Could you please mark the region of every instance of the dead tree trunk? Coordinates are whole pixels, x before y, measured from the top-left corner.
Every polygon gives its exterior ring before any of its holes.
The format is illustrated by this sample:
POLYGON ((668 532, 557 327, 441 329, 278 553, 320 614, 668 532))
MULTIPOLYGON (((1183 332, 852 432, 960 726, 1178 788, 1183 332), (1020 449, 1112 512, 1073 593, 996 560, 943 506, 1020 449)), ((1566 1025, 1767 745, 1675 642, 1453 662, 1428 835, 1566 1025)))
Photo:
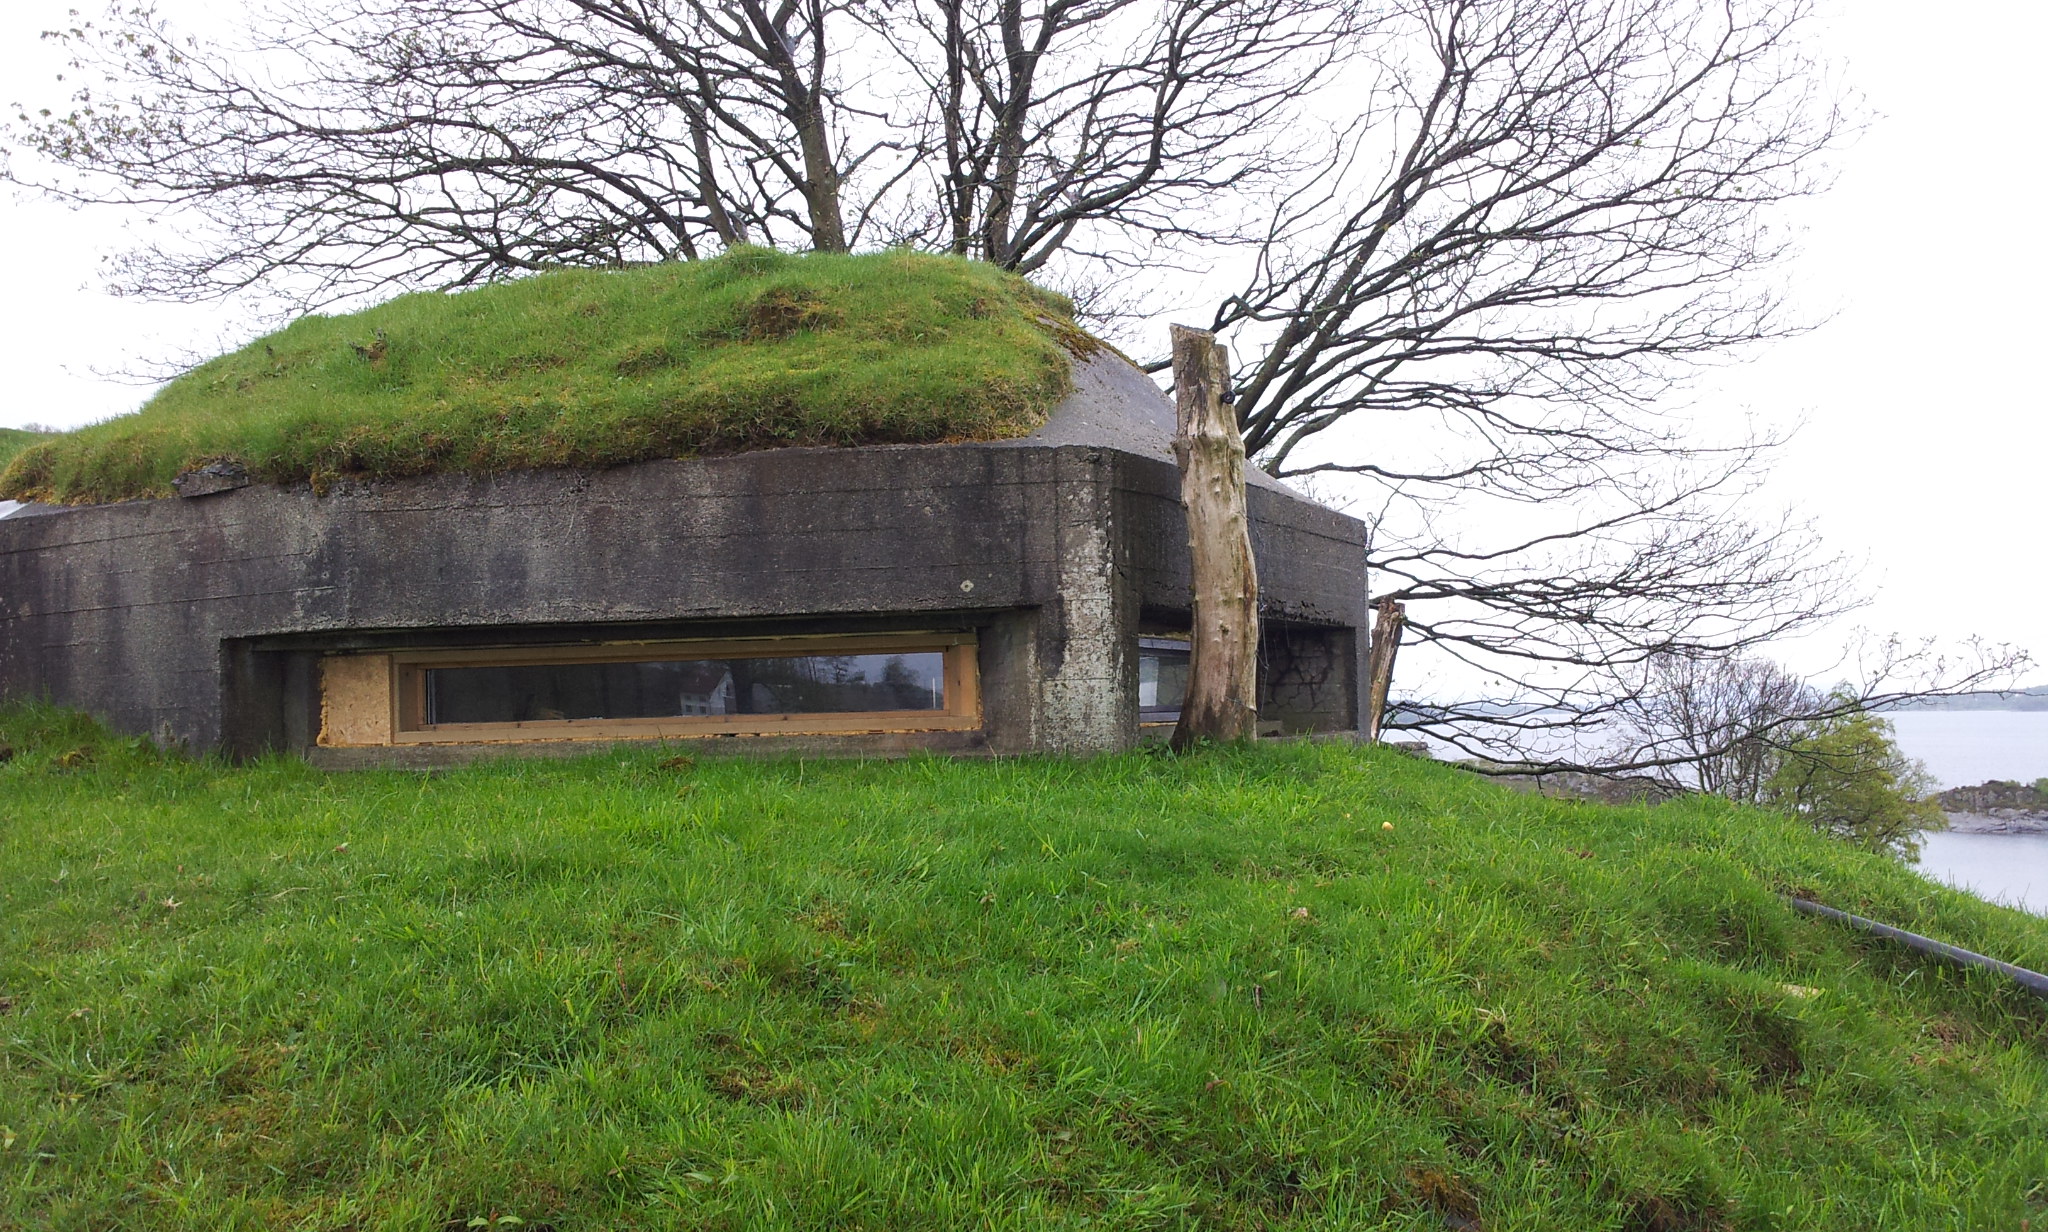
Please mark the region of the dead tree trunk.
POLYGON ((1376 620, 1372 631, 1368 662, 1369 673, 1367 707, 1364 729, 1365 741, 1375 744, 1380 742, 1384 723, 1388 696, 1402 630, 1405 623, 1405 607, 1392 599, 1382 599, 1376 605, 1376 620))
POLYGON ((1226 401, 1227 355, 1212 333, 1176 325, 1171 329, 1178 426, 1175 442, 1192 559, 1192 639, 1188 684, 1170 747, 1180 751, 1201 740, 1233 741, 1256 735, 1258 619, 1257 581, 1250 541, 1244 477, 1245 452, 1233 407, 1226 401))

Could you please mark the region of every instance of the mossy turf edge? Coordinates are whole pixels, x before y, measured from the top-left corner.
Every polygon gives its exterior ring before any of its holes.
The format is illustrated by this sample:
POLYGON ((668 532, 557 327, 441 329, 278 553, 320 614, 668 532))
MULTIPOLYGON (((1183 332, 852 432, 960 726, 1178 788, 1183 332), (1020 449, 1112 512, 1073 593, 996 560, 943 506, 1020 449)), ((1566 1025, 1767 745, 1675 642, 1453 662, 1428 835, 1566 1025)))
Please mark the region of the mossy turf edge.
POLYGON ((984 263, 904 251, 796 256, 747 247, 713 259, 608 270, 560 270, 461 292, 409 294, 347 316, 311 316, 175 379, 138 412, 27 445, 0 474, 0 497, 70 504, 169 496, 178 473, 216 462, 240 464, 258 481, 325 485, 343 477, 384 478, 442 472, 479 474, 538 467, 591 467, 773 447, 1003 439, 1029 434, 1070 389, 1072 360, 1100 346, 1074 325, 1067 300, 984 263))

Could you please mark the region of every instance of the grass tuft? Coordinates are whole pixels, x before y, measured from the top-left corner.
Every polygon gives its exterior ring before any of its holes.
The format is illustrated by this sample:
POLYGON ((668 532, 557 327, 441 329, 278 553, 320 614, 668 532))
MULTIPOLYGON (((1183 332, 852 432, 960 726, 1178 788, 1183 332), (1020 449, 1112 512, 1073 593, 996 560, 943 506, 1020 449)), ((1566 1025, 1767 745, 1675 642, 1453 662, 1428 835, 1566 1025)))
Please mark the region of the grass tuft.
POLYGON ((4 468, 9 461, 23 450, 31 446, 49 439, 54 434, 38 431, 9 428, 0 428, 0 468, 4 468))
POLYGON ((597 466, 788 445, 846 445, 1006 438, 1028 434, 1070 388, 1070 360, 1093 353, 1093 340, 1074 326, 1068 301, 983 263, 901 251, 852 256, 796 255, 740 248, 715 259, 604 271, 566 270, 453 294, 414 293, 345 317, 312 316, 178 378, 137 413, 23 446, 0 477, 0 496, 80 504, 170 495, 177 474, 212 462, 237 462, 261 481, 314 483, 448 471, 483 473, 544 466, 597 466))
POLYGON ((2048 1013, 1993 977, 1945 968, 1784 908, 1781 886, 2037 968, 2048 966, 2048 923, 1938 887, 1887 859, 1818 838, 1791 820, 1708 801, 1616 808, 1513 794, 1455 770, 1380 751, 1311 744, 1088 760, 748 762, 655 747, 610 749, 570 763, 502 761, 439 774, 322 774, 288 758, 237 766, 163 756, 44 707, 0 709, 0 952, 0 1227, 731 1229, 1584 1229, 1590 1232, 1733 1232, 1751 1229, 2012 1229, 2048 1226, 2048 1013))

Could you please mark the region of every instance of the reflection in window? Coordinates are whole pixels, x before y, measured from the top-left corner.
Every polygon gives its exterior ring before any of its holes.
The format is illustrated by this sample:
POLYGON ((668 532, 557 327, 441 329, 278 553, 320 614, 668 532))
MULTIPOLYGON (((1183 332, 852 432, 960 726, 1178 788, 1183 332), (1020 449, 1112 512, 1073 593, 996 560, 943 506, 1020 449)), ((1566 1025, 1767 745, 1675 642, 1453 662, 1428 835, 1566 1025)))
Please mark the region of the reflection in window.
POLYGON ((1141 638, 1139 642, 1139 709, 1141 722, 1177 722, 1187 684, 1190 645, 1185 640, 1161 638, 1141 638))
POLYGON ((889 654, 831 655, 431 668, 424 670, 425 720, 428 725, 576 720, 850 713, 877 711, 943 711, 947 705, 943 651, 889 654))

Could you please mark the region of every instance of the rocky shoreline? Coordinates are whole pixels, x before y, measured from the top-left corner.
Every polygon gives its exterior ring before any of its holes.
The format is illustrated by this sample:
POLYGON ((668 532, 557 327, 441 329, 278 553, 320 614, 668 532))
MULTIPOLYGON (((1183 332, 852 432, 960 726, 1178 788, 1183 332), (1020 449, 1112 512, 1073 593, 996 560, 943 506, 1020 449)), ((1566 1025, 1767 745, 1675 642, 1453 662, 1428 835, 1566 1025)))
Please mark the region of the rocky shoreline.
POLYGON ((1983 812, 1961 812, 1944 810, 1949 832, 1971 834, 2048 835, 2048 811, 2005 809, 1996 809, 1983 812))
POLYGON ((1945 791, 1934 797, 1949 821, 1948 829, 1954 833, 2022 835, 2048 834, 2048 793, 2043 792, 2042 785, 1993 780, 1987 783, 1945 791))
MULTIPOLYGON (((2031 784, 1996 780, 1973 786, 1948 789, 1933 797, 1947 820, 1946 830, 1953 833, 1999 835, 2048 835, 2048 777, 2031 784)), ((1561 798, 1589 800, 1610 804, 1654 804, 1690 794, 1688 790, 1650 778, 1567 771, 1538 774, 1505 773, 1503 763, 1466 759, 1454 763, 1487 775, 1493 781, 1517 790, 1561 798)), ((1389 741, 1390 747, 1420 758, 1433 759, 1435 754, 1424 741, 1389 741)))
MULTIPOLYGON (((1951 833, 1997 835, 2048 835, 2048 795, 2037 785, 1997 781, 1948 790, 1934 797, 1947 820, 1946 830, 1951 833)), ((1556 797, 1620 804, 1658 803, 1690 793, 1682 789, 1650 779, 1576 772, 1561 772, 1539 775, 1501 774, 1497 764, 1473 759, 1461 764, 1491 776, 1493 781, 1518 790, 1556 797)), ((1433 755, 1423 742, 1396 742, 1392 746, 1426 759, 1433 755)))

